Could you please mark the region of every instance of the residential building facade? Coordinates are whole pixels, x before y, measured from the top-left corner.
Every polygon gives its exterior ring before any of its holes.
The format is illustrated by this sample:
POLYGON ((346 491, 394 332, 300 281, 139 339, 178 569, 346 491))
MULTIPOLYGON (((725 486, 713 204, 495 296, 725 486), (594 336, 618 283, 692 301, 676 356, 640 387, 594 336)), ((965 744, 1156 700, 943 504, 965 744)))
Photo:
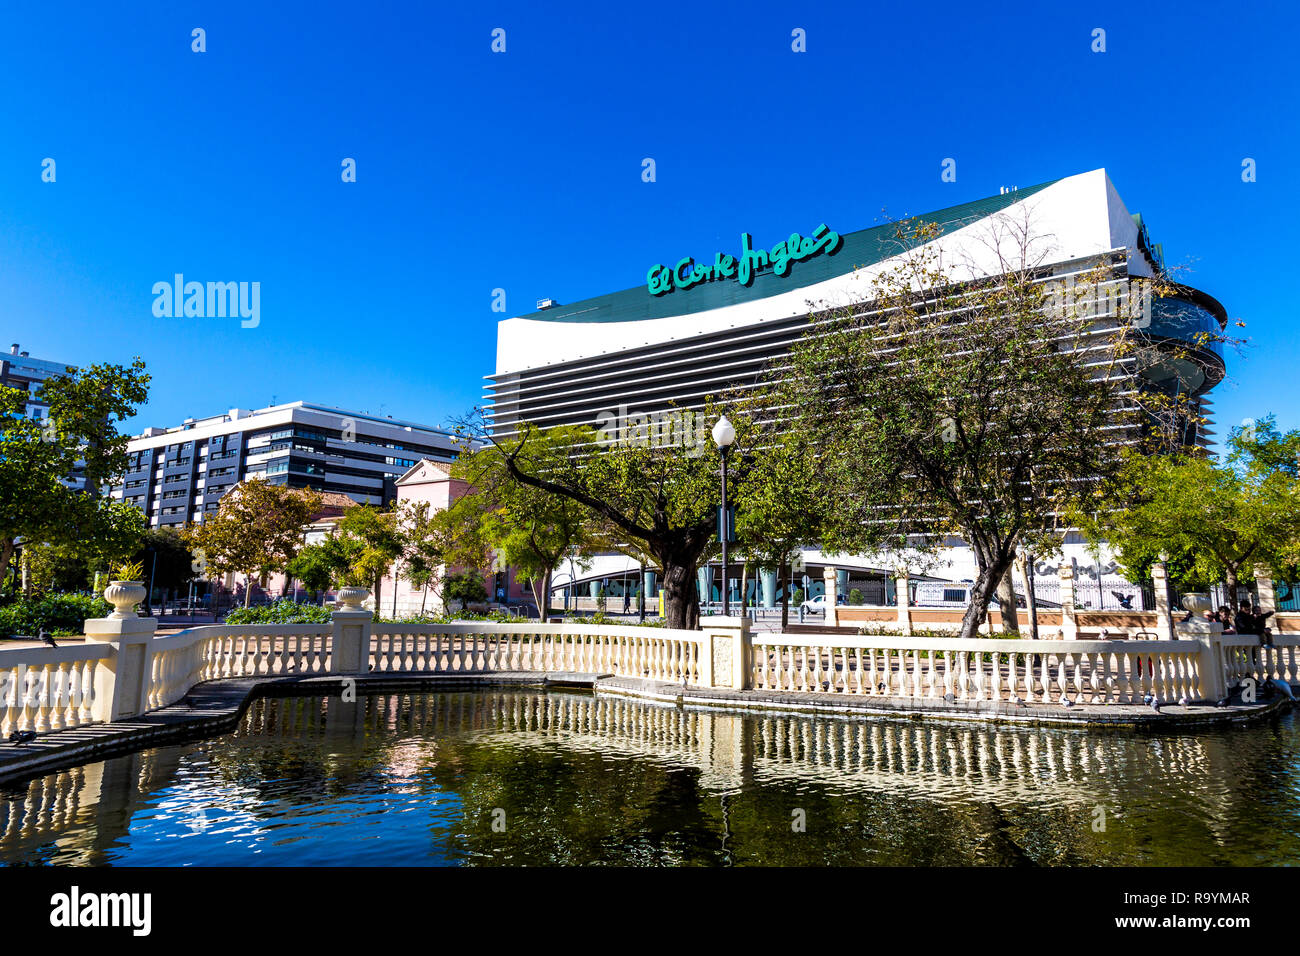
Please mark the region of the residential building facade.
POLYGON ((128 443, 128 468, 112 495, 142 510, 153 528, 198 523, 217 510, 221 497, 240 481, 260 476, 271 483, 344 495, 356 503, 387 504, 396 498, 396 480, 422 459, 450 462, 458 455, 457 437, 450 432, 409 422, 296 401, 255 410, 231 409, 226 413, 202 419, 189 419, 173 428, 149 428, 128 443))

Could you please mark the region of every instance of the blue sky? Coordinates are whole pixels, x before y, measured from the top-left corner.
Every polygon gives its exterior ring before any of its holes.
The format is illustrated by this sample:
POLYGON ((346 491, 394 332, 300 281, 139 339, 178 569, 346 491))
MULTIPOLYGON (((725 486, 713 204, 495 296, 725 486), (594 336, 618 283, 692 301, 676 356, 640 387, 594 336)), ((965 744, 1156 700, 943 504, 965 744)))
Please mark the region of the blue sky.
POLYGON ((1192 265, 1186 279, 1220 299, 1251 341, 1215 394, 1219 427, 1273 412, 1284 427, 1300 427, 1292 275, 1297 253, 1297 81, 1292 62, 1300 15, 1284 4, 1047 4, 843 4, 591 5, 381 3, 9 3, 0 14, 0 343, 18 342, 34 356, 77 363, 145 358, 154 377, 150 402, 131 429, 296 398, 438 424, 481 401, 482 376, 494 371, 496 323, 491 290, 506 289, 508 315, 527 313, 545 295, 566 302, 642 284, 647 266, 668 256, 731 248, 744 230, 761 246, 825 220, 843 232, 929 210, 1103 166, 1171 263, 1192 265), (236 319, 154 317, 152 285, 179 272, 194 280, 261 282, 261 324, 245 330, 236 319), (942 158, 957 158, 957 182, 940 182, 942 158), (357 183, 340 181, 342 158, 356 158, 357 183), (656 159, 657 183, 641 182, 642 158, 656 159), (1241 182, 1243 158, 1257 160, 1258 182, 1241 182), (207 53, 191 52, 192 28, 206 30, 207 53), (506 53, 491 53, 491 30, 506 30, 506 53), (41 182, 43 158, 56 159, 56 183, 41 182), (791 52, 793 29, 806 30, 807 53, 791 52), (1106 53, 1090 51, 1095 27, 1106 29, 1106 53))

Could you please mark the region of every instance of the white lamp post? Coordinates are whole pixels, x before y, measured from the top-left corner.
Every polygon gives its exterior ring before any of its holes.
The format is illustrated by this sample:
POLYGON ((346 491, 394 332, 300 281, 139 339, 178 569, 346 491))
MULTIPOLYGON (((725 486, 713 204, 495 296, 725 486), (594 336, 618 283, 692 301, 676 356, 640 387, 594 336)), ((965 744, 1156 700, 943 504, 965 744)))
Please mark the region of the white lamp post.
POLYGON ((728 569, 728 541, 731 530, 727 505, 727 456, 736 436, 735 429, 724 414, 717 422, 712 430, 712 437, 719 449, 721 458, 721 505, 720 536, 722 540, 721 564, 722 570, 722 588, 723 616, 729 616, 729 583, 727 579, 728 569))

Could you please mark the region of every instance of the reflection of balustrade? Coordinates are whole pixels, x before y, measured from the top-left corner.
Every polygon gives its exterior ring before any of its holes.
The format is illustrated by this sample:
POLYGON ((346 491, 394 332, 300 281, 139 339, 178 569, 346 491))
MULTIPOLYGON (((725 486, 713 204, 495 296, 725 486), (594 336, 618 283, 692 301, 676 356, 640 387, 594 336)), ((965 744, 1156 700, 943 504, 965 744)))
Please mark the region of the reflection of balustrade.
MULTIPOLYGON (((717 792, 777 782, 850 795, 902 795, 947 803, 957 800, 1007 805, 1131 805, 1156 781, 1169 792, 1203 790, 1206 780, 1240 781, 1233 741, 1223 736, 1088 734, 1075 730, 829 719, 797 715, 731 714, 627 698, 563 691, 489 690, 362 696, 350 704, 337 697, 265 698, 252 702, 235 735, 320 743, 325 753, 356 754, 366 767, 413 768, 454 740, 639 760, 698 771, 701 787, 717 792), (361 752, 333 742, 365 744, 361 752)), ((159 806, 157 791, 188 786, 177 771, 191 748, 168 747, 107 760, 34 779, 0 798, 0 856, 58 846, 92 864, 130 833, 134 813, 159 806)), ((243 750, 220 744, 205 748, 203 760, 220 761, 243 750)), ((1224 818, 1236 796, 1224 791, 1224 818)))

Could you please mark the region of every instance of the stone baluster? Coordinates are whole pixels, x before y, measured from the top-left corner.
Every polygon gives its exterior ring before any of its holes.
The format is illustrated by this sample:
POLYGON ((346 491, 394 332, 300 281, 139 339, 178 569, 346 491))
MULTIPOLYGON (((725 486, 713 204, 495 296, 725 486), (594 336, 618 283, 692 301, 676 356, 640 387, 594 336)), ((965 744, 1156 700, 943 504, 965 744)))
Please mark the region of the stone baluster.
POLYGON ((1074 570, 1073 564, 1062 561, 1057 569, 1060 583, 1060 591, 1059 595, 1062 612, 1062 622, 1061 629, 1063 639, 1073 640, 1078 638, 1078 626, 1075 603, 1074 570))

